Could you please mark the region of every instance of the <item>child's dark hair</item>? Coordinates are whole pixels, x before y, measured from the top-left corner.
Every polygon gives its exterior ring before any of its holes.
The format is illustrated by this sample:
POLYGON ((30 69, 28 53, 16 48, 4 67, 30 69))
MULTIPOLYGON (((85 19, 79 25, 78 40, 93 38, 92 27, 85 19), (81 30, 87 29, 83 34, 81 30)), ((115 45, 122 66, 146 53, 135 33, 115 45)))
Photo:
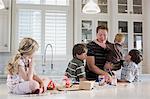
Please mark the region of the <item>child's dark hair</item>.
POLYGON ((86 50, 84 49, 87 49, 86 45, 81 43, 77 44, 75 44, 73 48, 72 53, 73 57, 76 58, 76 54, 81 55, 83 52, 84 54, 86 50))
POLYGON ((137 64, 139 64, 142 60, 143 59, 141 54, 139 50, 133 49, 129 51, 129 55, 131 56, 131 60, 137 64))
POLYGON ((108 28, 106 26, 102 25, 100 27, 99 25, 96 29, 96 33, 98 33, 99 29, 107 30, 108 32, 108 28))

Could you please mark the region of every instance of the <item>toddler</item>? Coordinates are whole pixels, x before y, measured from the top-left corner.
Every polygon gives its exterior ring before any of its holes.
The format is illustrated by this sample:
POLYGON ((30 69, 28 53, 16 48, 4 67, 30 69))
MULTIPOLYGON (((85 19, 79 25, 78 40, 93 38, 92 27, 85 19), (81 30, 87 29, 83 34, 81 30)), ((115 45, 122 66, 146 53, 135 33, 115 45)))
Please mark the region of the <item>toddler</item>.
POLYGON ((124 34, 119 33, 117 34, 116 35, 114 40, 114 44, 112 43, 108 43, 107 46, 107 53, 108 51, 106 58, 108 63, 111 63, 111 68, 108 68, 112 70, 117 70, 121 69, 121 67, 123 63, 123 58, 122 49, 123 51, 122 45, 125 39, 125 38, 124 34))

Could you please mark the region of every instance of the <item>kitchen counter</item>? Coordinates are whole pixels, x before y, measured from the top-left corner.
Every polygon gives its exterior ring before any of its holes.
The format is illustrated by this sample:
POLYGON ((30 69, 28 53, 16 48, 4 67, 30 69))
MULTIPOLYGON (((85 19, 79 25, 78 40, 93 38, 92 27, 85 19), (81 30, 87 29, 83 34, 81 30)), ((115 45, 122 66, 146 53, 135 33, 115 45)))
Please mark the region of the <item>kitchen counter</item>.
POLYGON ((134 83, 120 83, 116 86, 109 85, 99 86, 95 85, 94 89, 89 91, 84 90, 76 91, 47 91, 46 93, 39 95, 13 95, 8 93, 6 85, 2 84, 0 86, 0 99, 34 99, 149 99, 150 97, 150 75, 142 75, 141 77, 141 81, 134 83))

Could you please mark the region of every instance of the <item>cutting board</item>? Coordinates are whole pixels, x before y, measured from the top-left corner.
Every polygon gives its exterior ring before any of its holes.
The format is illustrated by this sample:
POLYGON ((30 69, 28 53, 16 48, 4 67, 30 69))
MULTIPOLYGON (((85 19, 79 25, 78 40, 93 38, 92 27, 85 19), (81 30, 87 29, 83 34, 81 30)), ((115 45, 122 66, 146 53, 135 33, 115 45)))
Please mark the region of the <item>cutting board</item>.
POLYGON ((72 85, 70 88, 58 87, 57 86, 57 90, 62 91, 76 91, 80 90, 79 87, 79 85, 72 85))

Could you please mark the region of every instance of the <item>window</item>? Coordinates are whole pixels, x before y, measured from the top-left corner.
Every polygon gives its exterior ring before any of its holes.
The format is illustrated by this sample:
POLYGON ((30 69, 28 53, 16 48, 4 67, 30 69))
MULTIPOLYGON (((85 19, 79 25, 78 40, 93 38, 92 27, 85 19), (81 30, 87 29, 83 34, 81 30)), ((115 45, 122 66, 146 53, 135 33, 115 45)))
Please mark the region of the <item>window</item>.
POLYGON ((16 0, 16 3, 19 4, 41 4, 54 5, 69 5, 69 0, 16 0))
MULTIPOLYGON (((48 43, 52 44, 54 53, 53 52, 54 55, 59 57, 63 55, 64 59, 67 54, 67 36, 68 30, 67 26, 69 26, 68 21, 70 15, 69 10, 69 0, 16 0, 15 7, 14 11, 16 11, 16 29, 18 42, 20 42, 21 39, 25 37, 31 37, 33 38, 39 43, 40 47, 38 51, 38 53, 39 55, 43 53, 44 48, 48 43)), ((49 55, 51 51, 47 51, 47 52, 49 55)), ((50 50, 52 49, 47 49, 50 50)))
POLYGON ((23 9, 19 9, 18 12, 19 21, 18 24, 18 36, 19 42, 25 37, 31 37, 35 39, 39 44, 40 47, 38 51, 40 54, 41 46, 41 34, 42 36, 41 27, 41 11, 39 10, 23 9))
POLYGON ((66 55, 66 12, 59 12, 53 11, 55 12, 47 11, 45 17, 45 44, 50 43, 54 46, 54 48, 53 46, 55 52, 53 52, 59 55, 66 55))

